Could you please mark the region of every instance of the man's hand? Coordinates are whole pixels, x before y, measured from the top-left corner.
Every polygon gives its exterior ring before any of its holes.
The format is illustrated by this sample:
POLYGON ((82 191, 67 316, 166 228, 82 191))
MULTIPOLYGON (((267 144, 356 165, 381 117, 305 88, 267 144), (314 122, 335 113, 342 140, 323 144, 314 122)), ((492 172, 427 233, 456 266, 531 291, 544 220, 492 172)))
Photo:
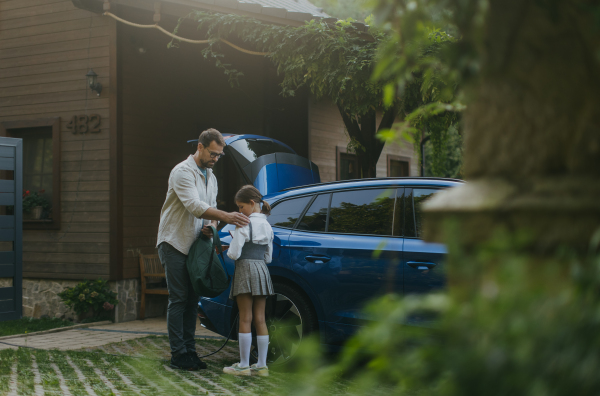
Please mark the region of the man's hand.
POLYGON ((243 214, 238 212, 230 212, 232 213, 227 213, 227 216, 225 221, 229 224, 232 224, 237 226, 242 227, 246 225, 250 222, 249 218, 243 214))
POLYGON ((207 225, 202 228, 202 234, 209 237, 213 237, 213 232, 211 227, 207 225))

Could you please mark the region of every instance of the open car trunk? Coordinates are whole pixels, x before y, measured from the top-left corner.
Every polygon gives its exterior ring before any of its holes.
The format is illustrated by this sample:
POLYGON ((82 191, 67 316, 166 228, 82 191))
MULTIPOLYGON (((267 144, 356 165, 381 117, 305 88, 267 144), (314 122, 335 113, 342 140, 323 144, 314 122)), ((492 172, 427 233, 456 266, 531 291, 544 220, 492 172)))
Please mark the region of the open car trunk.
POLYGON ((227 156, 231 156, 239 171, 248 184, 253 184, 264 196, 287 188, 320 182, 319 170, 317 166, 307 159, 296 154, 294 150, 285 144, 274 139, 256 135, 234 135, 225 137, 226 145, 224 150, 227 156))

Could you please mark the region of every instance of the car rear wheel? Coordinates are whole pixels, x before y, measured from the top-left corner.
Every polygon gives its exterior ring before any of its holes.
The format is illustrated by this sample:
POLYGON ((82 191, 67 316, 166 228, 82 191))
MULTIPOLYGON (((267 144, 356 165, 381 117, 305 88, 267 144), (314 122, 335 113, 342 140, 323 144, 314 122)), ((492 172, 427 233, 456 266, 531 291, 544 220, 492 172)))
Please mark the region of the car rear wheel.
MULTIPOLYGON (((313 310, 312 305, 306 296, 287 284, 280 282, 273 282, 275 294, 267 298, 265 313, 266 324, 269 332, 269 347, 267 357, 267 365, 282 365, 291 360, 308 334, 315 332, 318 328, 317 317, 313 310)), ((251 354, 253 362, 257 360, 258 356, 255 332, 253 328, 253 342, 251 354)))

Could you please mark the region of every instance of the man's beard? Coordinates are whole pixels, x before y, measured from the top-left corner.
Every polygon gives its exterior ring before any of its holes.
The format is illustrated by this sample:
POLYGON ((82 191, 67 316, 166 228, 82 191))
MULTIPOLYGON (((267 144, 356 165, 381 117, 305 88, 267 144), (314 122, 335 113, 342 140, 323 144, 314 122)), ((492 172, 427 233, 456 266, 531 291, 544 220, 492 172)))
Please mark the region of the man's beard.
POLYGON ((212 168, 215 164, 215 162, 210 160, 206 162, 200 160, 200 166, 203 168, 212 168))

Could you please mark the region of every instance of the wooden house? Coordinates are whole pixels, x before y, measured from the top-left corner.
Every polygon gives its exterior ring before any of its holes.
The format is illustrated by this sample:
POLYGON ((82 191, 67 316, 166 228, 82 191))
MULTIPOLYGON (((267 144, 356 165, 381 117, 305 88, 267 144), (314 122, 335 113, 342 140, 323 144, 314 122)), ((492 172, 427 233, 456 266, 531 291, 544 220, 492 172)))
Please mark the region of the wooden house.
MULTIPOLYGON (((103 0, 0 0, 0 135, 24 138, 24 188, 31 191, 44 190, 53 207, 39 218, 23 221, 23 303, 25 316, 59 316, 70 315, 55 294, 83 279, 108 278, 120 301, 114 314, 117 321, 136 319, 139 303, 139 254, 154 252, 160 211, 166 192, 170 169, 195 150, 186 141, 196 138, 201 131, 212 126, 224 133, 251 133, 279 139, 319 166, 322 182, 351 177, 356 167, 353 156, 345 151, 348 140, 337 107, 328 101, 316 101, 303 91, 291 99, 279 96, 278 75, 267 59, 226 48, 228 59, 245 72, 239 87, 232 88, 222 71, 203 58, 200 45, 181 43, 178 49, 167 49, 170 38, 158 30, 128 26, 102 14, 103 0), (91 90, 86 77, 92 68, 97 76, 96 92, 91 90)), ((171 32, 179 17, 195 9, 248 15, 269 23, 299 25, 312 18, 328 17, 306 0, 170 0, 159 3, 148 0, 110 0, 110 11, 123 19, 140 24, 153 24, 157 14, 161 26, 171 32)), ((377 167, 378 176, 418 174, 412 144, 385 147, 377 167)), ((225 161, 217 166, 220 186, 219 206, 231 209, 235 172, 225 161)), ((157 297, 154 311, 149 307, 149 315, 164 313, 164 297, 157 297)), ((182 29, 181 36, 200 39, 202 34, 194 29, 182 29)))

